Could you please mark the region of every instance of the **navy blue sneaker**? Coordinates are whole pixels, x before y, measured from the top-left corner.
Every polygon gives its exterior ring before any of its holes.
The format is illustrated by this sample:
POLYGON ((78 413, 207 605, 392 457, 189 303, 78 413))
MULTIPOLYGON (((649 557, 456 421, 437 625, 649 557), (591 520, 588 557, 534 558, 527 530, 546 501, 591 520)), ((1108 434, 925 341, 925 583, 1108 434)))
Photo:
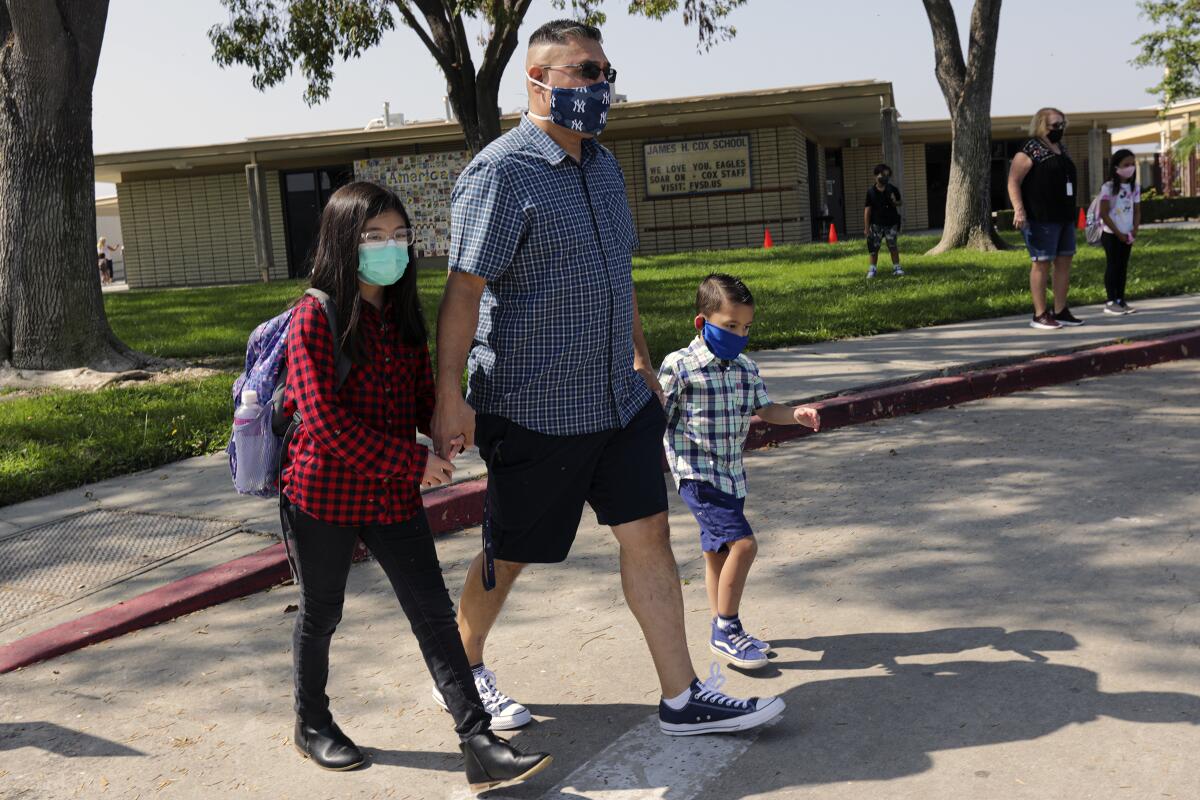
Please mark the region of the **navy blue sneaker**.
POLYGON ((726 631, 732 633, 739 633, 744 636, 757 648, 765 653, 770 653, 772 650, 771 644, 756 637, 746 632, 739 618, 730 626, 726 628, 726 631))
POLYGON ((757 727, 773 719, 783 712, 786 703, 778 697, 739 699, 724 695, 719 690, 725 679, 717 665, 713 664, 709 679, 703 682, 694 679, 690 688, 690 696, 686 705, 680 710, 673 709, 661 700, 659 707, 660 730, 667 735, 681 736, 742 731, 757 727))
POLYGON ((745 634, 740 625, 736 623, 728 625, 725 629, 720 628, 715 619, 711 625, 710 650, 733 665, 745 669, 758 669, 769 663, 766 653, 758 647, 753 639, 745 634))

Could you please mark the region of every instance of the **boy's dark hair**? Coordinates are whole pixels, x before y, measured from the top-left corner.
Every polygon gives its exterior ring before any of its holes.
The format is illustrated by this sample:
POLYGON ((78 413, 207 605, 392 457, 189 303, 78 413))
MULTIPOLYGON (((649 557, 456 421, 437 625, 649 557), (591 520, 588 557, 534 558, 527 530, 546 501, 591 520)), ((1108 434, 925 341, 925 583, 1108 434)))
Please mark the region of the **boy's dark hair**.
POLYGON ((534 31, 529 38, 529 45, 548 43, 553 44, 567 44, 573 39, 585 39, 602 42, 601 31, 596 27, 576 20, 566 19, 559 19, 545 23, 534 31))
POLYGON ((745 284, 739 279, 727 274, 714 272, 708 275, 701 283, 697 292, 696 305, 697 313, 703 315, 711 314, 717 312, 725 301, 738 304, 753 306, 754 302, 753 295, 745 284))
POLYGON ((876 176, 880 175, 882 172, 886 171, 890 173, 893 171, 890 166, 884 163, 880 163, 875 166, 873 171, 873 175, 876 176))

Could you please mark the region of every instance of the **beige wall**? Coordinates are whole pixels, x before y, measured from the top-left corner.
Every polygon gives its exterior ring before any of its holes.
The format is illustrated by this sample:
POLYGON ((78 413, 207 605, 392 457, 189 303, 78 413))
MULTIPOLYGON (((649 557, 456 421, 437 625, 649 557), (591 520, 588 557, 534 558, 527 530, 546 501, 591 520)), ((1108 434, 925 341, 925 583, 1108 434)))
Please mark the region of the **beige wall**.
POLYGON ((625 175, 628 196, 641 244, 640 254, 666 253, 697 249, 716 249, 760 246, 768 227, 776 244, 809 242, 811 235, 804 133, 793 127, 771 127, 754 129, 732 128, 728 130, 663 137, 626 139, 604 142, 617 156, 625 175), (747 133, 751 141, 751 169, 753 189, 749 191, 647 200, 643 145, 648 141, 673 141, 747 133))
MULTIPOLYGON (((242 172, 215 175, 130 181, 117 184, 124 238, 127 279, 131 288, 210 285, 259 281, 255 260, 245 176, 242 172)), ((270 171, 266 176, 275 263, 271 279, 287 278, 287 269, 278 173, 270 171)))
MULTIPOLYGON (((842 148, 843 164, 843 176, 846 211, 846 231, 840 233, 852 236, 864 236, 863 215, 864 200, 867 190, 874 182, 873 170, 876 165, 882 162, 882 147, 879 143, 842 148)), ((920 230, 928 228, 929 223, 924 144, 914 143, 903 143, 903 176, 900 188, 902 194, 904 230, 920 230)))

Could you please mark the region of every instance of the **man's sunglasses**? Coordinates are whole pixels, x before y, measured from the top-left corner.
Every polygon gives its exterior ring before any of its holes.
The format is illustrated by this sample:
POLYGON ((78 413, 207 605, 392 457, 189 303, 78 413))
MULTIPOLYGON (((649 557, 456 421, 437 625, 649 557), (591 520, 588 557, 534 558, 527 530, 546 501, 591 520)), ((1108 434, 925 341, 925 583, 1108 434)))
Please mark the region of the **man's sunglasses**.
POLYGON ((602 75, 610 83, 614 83, 617 78, 617 71, 611 66, 606 68, 594 61, 586 61, 578 64, 550 65, 538 65, 544 69, 556 69, 560 70, 569 69, 577 70, 582 79, 594 81, 602 75))

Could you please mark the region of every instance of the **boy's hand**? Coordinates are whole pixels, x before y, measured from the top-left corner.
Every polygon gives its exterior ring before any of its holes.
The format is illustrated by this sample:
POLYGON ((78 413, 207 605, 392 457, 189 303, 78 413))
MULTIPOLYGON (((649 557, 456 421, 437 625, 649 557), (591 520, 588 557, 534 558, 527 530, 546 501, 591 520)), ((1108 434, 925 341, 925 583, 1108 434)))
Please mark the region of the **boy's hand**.
POLYGON ((646 385, 665 408, 666 403, 665 394, 654 370, 648 367, 643 367, 635 369, 642 378, 646 385))
POLYGON ((793 412, 793 418, 796 423, 809 427, 815 432, 820 430, 820 416, 818 410, 812 407, 796 407, 793 412))

